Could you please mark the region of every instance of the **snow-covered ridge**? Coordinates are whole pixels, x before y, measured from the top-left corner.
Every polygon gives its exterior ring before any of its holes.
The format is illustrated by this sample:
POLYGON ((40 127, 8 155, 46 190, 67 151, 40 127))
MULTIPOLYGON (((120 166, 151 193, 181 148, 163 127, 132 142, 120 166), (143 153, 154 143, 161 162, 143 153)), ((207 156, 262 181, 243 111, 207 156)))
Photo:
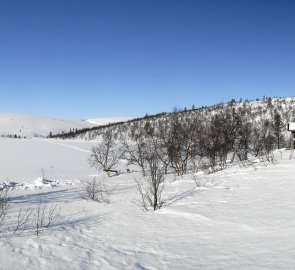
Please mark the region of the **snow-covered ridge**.
MULTIPOLYGON (((220 110, 228 109, 235 112, 235 114, 241 118, 244 123, 248 122, 255 125, 262 121, 268 120, 269 122, 273 122, 275 115, 279 114, 285 131, 287 131, 287 125, 291 122, 295 122, 295 97, 281 98, 269 98, 265 97, 261 100, 243 100, 235 101, 234 99, 225 103, 221 103, 209 106, 204 106, 197 108, 193 107, 190 109, 185 109, 174 112, 164 112, 137 118, 120 117, 116 118, 102 118, 86 120, 97 125, 105 125, 116 122, 123 122, 125 123, 120 123, 113 127, 117 132, 128 129, 134 123, 144 126, 146 122, 156 127, 158 122, 161 120, 169 120, 176 114, 184 119, 192 119, 201 116, 205 121, 209 121, 212 116, 220 112, 220 110)), ((81 131, 75 134, 64 134, 58 138, 74 138, 72 137, 82 138, 88 140, 96 140, 104 129, 102 126, 101 128, 81 131)), ((284 135, 290 134, 288 132, 284 135)))
POLYGON ((16 135, 22 137, 48 136, 50 132, 54 133, 59 132, 67 132, 71 129, 91 127, 95 125, 87 121, 82 120, 70 119, 62 119, 38 116, 24 115, 20 114, 8 113, 0 113, 0 136, 16 135))
POLYGON ((101 117, 99 118, 94 118, 86 120, 88 122, 95 125, 106 125, 110 123, 119 122, 124 122, 134 118, 135 117, 101 117))
POLYGON ((79 129, 88 128, 99 125, 104 125, 113 122, 118 122, 125 121, 132 118, 130 117, 114 117, 96 118, 87 120, 71 119, 66 119, 51 117, 34 116, 30 115, 26 115, 11 113, 0 113, 0 136, 9 136, 26 137, 28 138, 42 136, 47 136, 51 133, 53 134, 57 133, 68 132, 71 130, 79 129))

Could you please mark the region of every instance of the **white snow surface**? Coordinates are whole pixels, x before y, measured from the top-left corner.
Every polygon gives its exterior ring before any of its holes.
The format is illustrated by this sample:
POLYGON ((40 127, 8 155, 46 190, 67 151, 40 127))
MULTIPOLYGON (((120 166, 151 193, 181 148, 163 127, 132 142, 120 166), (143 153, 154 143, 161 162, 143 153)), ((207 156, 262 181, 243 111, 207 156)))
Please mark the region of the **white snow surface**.
POLYGON ((46 137, 51 133, 54 134, 64 132, 68 132, 71 130, 86 128, 101 125, 105 125, 111 123, 125 121, 132 119, 134 117, 102 117, 84 120, 72 119, 63 119, 51 117, 45 117, 26 115, 11 113, 0 113, 0 136, 15 135, 22 137, 26 137, 30 138, 39 136, 46 137))
POLYGON ((123 117, 103 117, 88 119, 87 122, 97 125, 105 125, 110 123, 121 122, 125 122, 125 121, 133 119, 135 117, 125 117, 121 116, 123 117))
POLYGON ((282 157, 277 153, 278 163, 274 165, 257 164, 247 168, 240 168, 238 164, 212 175, 197 175, 202 187, 196 187, 192 174, 181 177, 168 176, 163 196, 167 201, 163 208, 155 212, 144 212, 135 204, 139 198, 134 179, 142 179, 140 172, 126 173, 127 165, 123 160, 120 165, 121 175, 109 178, 89 167, 87 160, 91 145, 95 143, 80 140, 18 139, 0 138, 0 183, 4 186, 10 186, 11 192, 10 211, 3 228, 13 228, 11 221, 20 208, 34 207, 40 199, 47 205, 58 204, 61 209, 61 217, 52 226, 45 230, 37 237, 32 230, 18 232, 14 235, 7 229, 0 232, 0 269, 147 269, 221 269, 228 270, 245 269, 290 270, 295 268, 295 180, 295 159, 289 159, 290 151, 283 151, 282 157), (105 181, 111 189, 110 204, 100 204, 96 202, 84 200, 79 195, 86 181, 91 180, 94 176, 105 181))
POLYGON ((55 118, 26 115, 10 113, 0 113, 0 136, 4 135, 15 135, 23 137, 29 137, 29 138, 37 136, 48 136, 50 132, 54 133, 68 132, 72 129, 78 129, 95 126, 95 124, 89 122, 84 120, 68 119, 61 119, 55 118))
POLYGON ((289 130, 291 131, 295 131, 295 122, 290 122, 289 125, 289 130))

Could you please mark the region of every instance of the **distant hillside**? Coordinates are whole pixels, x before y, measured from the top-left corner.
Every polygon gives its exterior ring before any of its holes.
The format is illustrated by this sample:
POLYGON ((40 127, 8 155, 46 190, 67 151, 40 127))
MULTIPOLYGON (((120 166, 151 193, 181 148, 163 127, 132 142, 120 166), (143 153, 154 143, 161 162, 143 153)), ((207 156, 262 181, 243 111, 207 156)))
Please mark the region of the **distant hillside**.
POLYGON ((11 136, 24 137, 49 136, 50 132, 55 133, 68 132, 72 129, 82 129, 88 127, 93 127, 95 124, 83 120, 63 119, 51 118, 47 117, 33 116, 17 114, 9 113, 0 113, 0 136, 11 136))
POLYGON ((98 118, 94 118, 88 119, 86 121, 93 124, 97 126, 106 125, 111 123, 120 122, 124 122, 134 118, 135 117, 102 117, 98 118))
POLYGON ((234 99, 226 103, 221 103, 210 106, 204 106, 197 108, 193 107, 190 109, 187 108, 168 113, 164 112, 153 115, 147 115, 143 117, 128 120, 114 123, 107 123, 104 125, 78 129, 69 133, 62 133, 54 134, 53 137, 62 138, 71 138, 78 137, 90 140, 95 139, 107 128, 111 127, 119 131, 128 130, 130 126, 134 127, 144 125, 147 121, 152 124, 160 120, 168 120, 173 116, 177 115, 183 119, 187 119, 196 117, 201 114, 204 119, 209 119, 209 117, 226 108, 230 108, 234 110, 237 115, 241 118, 243 122, 256 122, 260 120, 268 120, 272 121, 277 113, 281 116, 282 121, 287 127, 287 123, 291 121, 295 121, 295 97, 283 98, 274 98, 264 97, 263 99, 249 100, 242 100, 236 101, 234 99))

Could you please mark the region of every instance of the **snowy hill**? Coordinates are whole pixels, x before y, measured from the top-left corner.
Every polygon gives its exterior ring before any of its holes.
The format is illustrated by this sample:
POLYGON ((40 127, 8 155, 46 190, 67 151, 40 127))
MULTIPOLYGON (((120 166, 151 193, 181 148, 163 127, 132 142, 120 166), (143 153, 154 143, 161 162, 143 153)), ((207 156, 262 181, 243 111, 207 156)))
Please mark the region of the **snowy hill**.
POLYGON ((127 121, 131 117, 113 117, 97 118, 86 120, 69 119, 65 119, 45 117, 26 115, 17 114, 9 113, 0 113, 0 136, 13 136, 28 137, 28 138, 41 136, 46 137, 52 132, 53 134, 57 133, 68 132, 71 130, 87 128, 90 128, 94 126, 103 125, 113 122, 127 121))
POLYGON ((203 106, 199 108, 185 109, 170 113, 163 112, 153 115, 146 115, 145 117, 135 118, 122 117, 112 118, 100 118, 87 120, 91 123, 95 123, 101 127, 90 129, 81 129, 76 132, 69 134, 59 134, 55 133, 56 137, 63 138, 71 138, 76 137, 83 138, 88 140, 95 139, 100 136, 104 128, 109 128, 108 123, 119 122, 115 125, 111 125, 114 129, 121 130, 125 130, 129 129, 131 125, 138 126, 142 125, 143 127, 148 121, 152 126, 156 126, 158 121, 171 121, 171 118, 178 114, 178 117, 187 120, 181 120, 186 122, 192 119, 201 116, 206 121, 223 110, 233 110, 241 119, 243 123, 250 122, 254 124, 262 120, 273 121, 276 114, 280 115, 282 122, 287 129, 287 124, 291 121, 295 121, 295 97, 281 98, 269 98, 265 97, 260 100, 242 100, 238 101, 232 100, 230 102, 217 104, 210 106, 203 106))
POLYGON ((91 127, 95 125, 91 123, 86 121, 81 120, 65 119, 61 119, 45 117, 25 115, 9 113, 0 113, 0 136, 15 135, 23 137, 48 136, 50 132, 67 132, 71 129, 91 127))
POLYGON ((95 118, 89 119, 86 121, 95 125, 106 125, 110 123, 120 122, 124 122, 128 120, 135 118, 133 117, 101 117, 99 118, 95 118))
POLYGON ((111 122, 115 119, 93 119, 86 121, 73 121, 2 114, 2 132, 11 133, 19 129, 19 134, 29 134, 28 139, 0 138, 0 269, 154 269, 179 269, 236 270, 260 269, 275 270, 280 269, 289 270, 294 269, 295 206, 294 202, 295 190, 295 150, 287 149, 288 141, 274 140, 275 125, 267 125, 265 119, 273 120, 278 113, 283 120, 279 124, 278 134, 290 134, 285 129, 285 123, 295 118, 295 98, 289 98, 224 104, 176 113, 133 120, 122 123, 87 130, 89 138, 84 135, 66 138, 29 138, 37 133, 46 135, 55 128, 62 130, 73 129, 78 125, 95 125, 111 122), (143 211, 143 199, 147 197, 139 183, 149 183, 153 171, 162 182, 160 198, 163 207, 155 211, 143 211), (94 146, 100 146, 101 157, 119 157, 114 168, 118 173, 108 177, 106 171, 89 166, 94 146), (89 184, 94 186, 95 195, 107 196, 108 203, 102 203, 85 196, 86 189, 89 196, 89 184), (232 114, 223 118, 214 117, 227 106, 232 114), (99 144, 99 139, 115 139, 117 144, 107 143, 99 144), (175 127, 162 120, 175 116, 175 127), (230 117, 236 113, 243 118, 241 123, 230 117), (144 167, 134 161, 137 156, 144 159, 144 167), (209 124, 214 123, 219 129, 216 134, 209 124), (192 119, 199 120, 196 125, 187 125, 192 119), (160 142, 167 137, 172 140, 165 145, 160 142), (180 154, 173 148, 180 141, 180 154), (106 136, 118 132, 126 136, 106 136), (122 150, 121 146, 125 147, 125 155, 117 154, 122 150), (104 146, 116 147, 104 152, 104 146), (168 166, 165 175, 163 169, 168 160, 168 166), (149 163, 156 166, 154 171, 149 168, 149 163), (60 216, 56 214, 55 209, 60 209, 60 216), (191 163, 179 163, 182 159, 191 163), (278 147, 277 142, 287 146, 278 147))

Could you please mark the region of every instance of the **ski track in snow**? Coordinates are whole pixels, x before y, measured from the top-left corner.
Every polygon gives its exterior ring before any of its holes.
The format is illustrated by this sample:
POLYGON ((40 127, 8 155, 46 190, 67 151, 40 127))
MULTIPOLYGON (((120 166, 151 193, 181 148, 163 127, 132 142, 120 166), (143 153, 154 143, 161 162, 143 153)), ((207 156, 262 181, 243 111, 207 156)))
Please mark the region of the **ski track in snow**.
POLYGON ((49 141, 48 139, 47 142, 53 144, 66 147, 77 151, 85 153, 89 153, 91 152, 90 150, 86 150, 78 147, 69 145, 64 143, 58 142, 56 142, 52 140, 49 141))

